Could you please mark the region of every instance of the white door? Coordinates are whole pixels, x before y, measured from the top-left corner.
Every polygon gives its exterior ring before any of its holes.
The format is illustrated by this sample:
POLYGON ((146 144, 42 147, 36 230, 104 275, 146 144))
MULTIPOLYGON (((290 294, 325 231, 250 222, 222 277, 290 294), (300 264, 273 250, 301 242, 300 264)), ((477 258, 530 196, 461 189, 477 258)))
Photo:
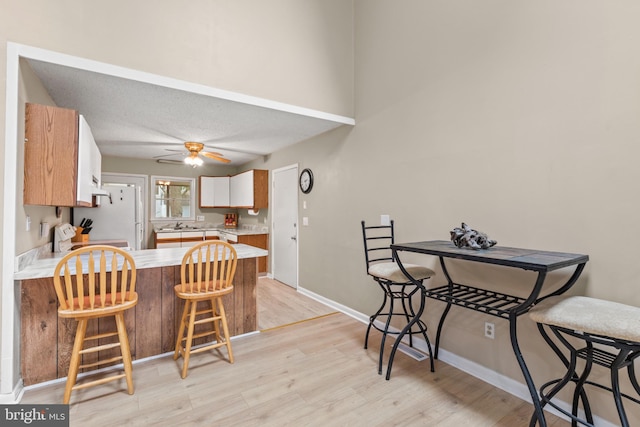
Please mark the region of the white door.
MULTIPOLYGON (((108 183, 120 183, 135 186, 136 190, 137 203, 136 210, 137 215, 136 220, 136 237, 137 245, 132 244, 132 248, 138 246, 138 249, 147 249, 148 232, 146 226, 148 218, 147 209, 148 194, 147 192, 148 184, 148 176, 136 174, 128 174, 104 173, 101 180, 103 184, 108 183)), ((101 203, 108 202, 108 198, 102 197, 101 203)))
POLYGON ((298 287, 298 165, 273 170, 272 213, 272 238, 273 242, 272 271, 275 279, 294 288, 298 287))

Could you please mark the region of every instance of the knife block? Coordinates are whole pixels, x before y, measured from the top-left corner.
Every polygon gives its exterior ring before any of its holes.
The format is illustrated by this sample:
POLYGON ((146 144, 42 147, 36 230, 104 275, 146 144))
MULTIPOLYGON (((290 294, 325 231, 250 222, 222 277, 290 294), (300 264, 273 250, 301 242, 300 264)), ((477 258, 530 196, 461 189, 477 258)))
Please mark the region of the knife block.
POLYGON ((76 232, 75 236, 71 239, 72 242, 76 242, 85 243, 89 241, 89 234, 82 234, 83 228, 78 226, 77 228, 76 226, 76 232))

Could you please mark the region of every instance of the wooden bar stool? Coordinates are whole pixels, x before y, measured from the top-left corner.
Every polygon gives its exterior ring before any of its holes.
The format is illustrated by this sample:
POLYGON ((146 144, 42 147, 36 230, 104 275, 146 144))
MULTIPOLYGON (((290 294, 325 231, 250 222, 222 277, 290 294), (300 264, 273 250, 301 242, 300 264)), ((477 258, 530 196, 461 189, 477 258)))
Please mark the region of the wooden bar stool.
POLYGON ((210 350, 226 346, 230 363, 234 362, 225 309, 221 298, 233 292, 233 279, 235 274, 237 262, 237 254, 235 248, 230 244, 220 241, 208 241, 196 245, 187 251, 183 258, 181 268, 181 283, 175 286, 174 290, 178 298, 185 300, 185 304, 178 331, 174 357, 176 361, 181 355, 184 360, 181 374, 182 378, 186 378, 191 354, 210 350), (215 341, 196 349, 192 349, 194 339, 212 335, 215 337, 215 341), (194 334, 195 325, 211 323, 213 328, 194 334), (198 304, 204 305, 200 303, 205 303, 209 306, 198 311, 198 304), (219 323, 223 329, 221 334, 219 323))
MULTIPOLYGON (((365 336, 364 348, 367 349, 370 330, 374 328, 382 333, 378 364, 378 373, 382 375, 382 367, 386 337, 390 334, 397 335, 397 343, 402 340, 404 334, 409 336, 409 346, 413 348, 413 335, 420 334, 424 337, 429 353, 431 372, 435 371, 430 342, 426 333, 427 329, 426 325, 418 316, 424 310, 425 295, 419 293, 421 300, 421 307, 417 312, 413 306, 413 296, 423 290, 411 281, 401 270, 394 258, 390 247, 394 242, 394 223, 392 219, 389 225, 373 226, 366 226, 365 221, 361 221, 364 245, 367 272, 383 290, 383 301, 377 311, 370 317, 365 336), (390 329, 392 318, 401 318, 404 331, 395 331, 390 329), (380 326, 375 323, 384 321, 384 326, 380 326)), ((435 275, 435 271, 422 266, 411 264, 403 264, 408 273, 421 284, 425 280, 435 275)), ((390 354, 387 369, 386 379, 389 379, 397 345, 394 345, 390 354)))
POLYGON ((124 311, 137 305, 138 297, 135 291, 136 269, 134 261, 130 254, 123 250, 110 246, 96 245, 75 250, 63 257, 55 267, 53 280, 59 304, 58 316, 62 318, 72 318, 78 321, 64 395, 63 403, 68 405, 72 391, 126 378, 128 394, 133 394, 132 363, 129 341, 124 320, 124 311), (124 372, 76 385, 78 369, 93 368, 106 364, 112 364, 122 360, 124 372), (91 336, 86 336, 88 320, 111 316, 115 317, 116 331, 99 333, 91 336), (83 355, 116 348, 120 348, 120 356, 112 357, 91 363, 80 364, 83 355), (99 340, 96 345, 85 347, 85 342, 99 340), (105 343, 109 337, 117 337, 118 341, 105 343))
MULTIPOLYGON (((640 400, 620 392, 619 371, 626 367, 631 385, 640 397, 640 386, 634 370, 634 362, 640 355, 640 308, 603 300, 581 296, 554 296, 544 300, 530 310, 529 315, 535 321, 543 337, 563 363, 567 370, 563 377, 549 381, 540 387, 541 405, 548 404, 572 419, 572 426, 579 424, 593 426, 593 415, 584 385, 591 385, 611 392, 622 426, 629 427, 629 422, 623 403, 623 398, 640 405, 640 400), (557 393, 570 383, 574 384, 574 388, 571 413, 561 408, 552 400, 557 393), (590 381, 589 376, 594 364, 610 369, 611 385, 605 385, 590 381), (561 351, 559 345, 549 335, 547 330, 553 332, 556 340, 568 349, 568 355, 561 351), (577 369, 578 358, 586 362, 580 374, 577 369), (578 410, 581 402, 585 418, 579 418, 578 410), (579 339, 580 347, 574 346, 575 338, 579 339)), ((535 426, 537 419, 533 414, 530 425, 535 426)))

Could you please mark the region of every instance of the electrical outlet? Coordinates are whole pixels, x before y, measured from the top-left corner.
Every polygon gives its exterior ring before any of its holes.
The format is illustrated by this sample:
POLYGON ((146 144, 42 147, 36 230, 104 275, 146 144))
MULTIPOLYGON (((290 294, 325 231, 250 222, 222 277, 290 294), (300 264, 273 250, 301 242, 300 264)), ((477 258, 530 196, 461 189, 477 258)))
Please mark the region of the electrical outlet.
POLYGON ((484 336, 488 338, 493 339, 495 338, 495 327, 494 323, 489 322, 485 322, 484 331, 484 336))

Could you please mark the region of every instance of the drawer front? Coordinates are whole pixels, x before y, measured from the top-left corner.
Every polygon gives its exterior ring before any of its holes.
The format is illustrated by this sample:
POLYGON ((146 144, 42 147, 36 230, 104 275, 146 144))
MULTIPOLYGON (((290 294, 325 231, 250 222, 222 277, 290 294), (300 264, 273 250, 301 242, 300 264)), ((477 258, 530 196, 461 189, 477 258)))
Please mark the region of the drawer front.
POLYGON ((178 241, 168 241, 164 242, 159 240, 156 244, 156 248, 160 249, 161 248, 177 248, 181 247, 181 243, 178 239, 178 241))
POLYGON ((226 241, 229 243, 237 243, 237 235, 225 232, 220 232, 220 235, 221 239, 226 241), (224 235, 224 239, 223 237, 224 235))
POLYGON ((156 233, 156 240, 160 241, 165 240, 176 239, 180 239, 181 237, 181 232, 159 232, 161 233, 156 233))

